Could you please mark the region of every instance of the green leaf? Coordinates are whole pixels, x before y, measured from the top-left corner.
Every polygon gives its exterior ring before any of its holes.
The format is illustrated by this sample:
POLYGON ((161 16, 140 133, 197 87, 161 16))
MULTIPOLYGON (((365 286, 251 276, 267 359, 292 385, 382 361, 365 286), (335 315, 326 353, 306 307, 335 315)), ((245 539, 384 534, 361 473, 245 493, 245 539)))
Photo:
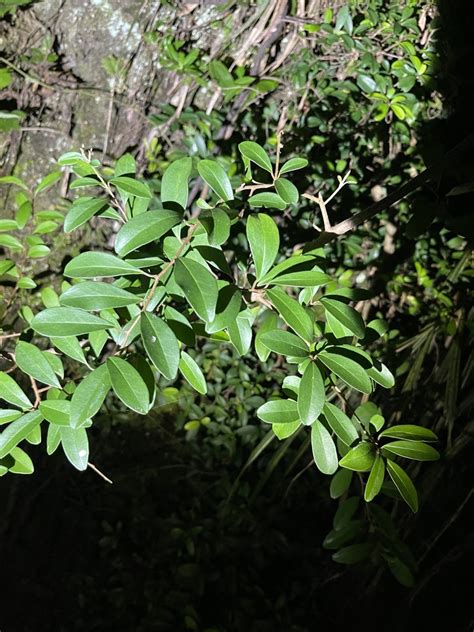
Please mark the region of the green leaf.
POLYGON ((171 202, 178 204, 181 208, 186 209, 188 198, 188 181, 191 174, 192 164, 192 158, 186 157, 171 163, 164 173, 161 186, 161 199, 162 203, 171 202))
POLYGON ((262 207, 272 209, 284 210, 287 206, 287 204, 278 194, 271 192, 262 192, 254 195, 249 198, 248 202, 251 208, 258 208, 262 207))
POLYGON ((269 310, 266 310, 263 315, 263 321, 260 325, 255 336, 254 345, 256 353, 261 362, 265 362, 268 358, 271 352, 261 341, 262 335, 268 331, 271 331, 277 328, 278 322, 278 316, 273 312, 269 310))
POLYGON ((289 204, 297 204, 299 198, 299 194, 298 190, 294 184, 288 180, 283 178, 279 178, 275 181, 274 185, 278 194, 283 200, 289 204))
POLYGON ((134 158, 131 154, 128 153, 123 155, 117 160, 114 171, 114 176, 133 175, 136 173, 136 162, 134 158))
POLYGON ((69 262, 66 266, 63 274, 68 277, 79 278, 110 277, 135 274, 140 274, 140 270, 131 264, 109 253, 88 251, 80 254, 69 262))
POLYGON ((386 365, 382 363, 377 362, 377 366, 375 365, 367 369, 367 373, 375 382, 379 384, 385 388, 392 388, 395 383, 395 379, 393 375, 386 365))
POLYGON ((297 157, 289 160, 283 164, 279 172, 280 176, 291 171, 298 170, 304 168, 308 165, 308 161, 306 159, 297 157))
POLYGON ((71 232, 85 223, 108 204, 103 199, 87 198, 81 198, 72 205, 67 214, 64 221, 64 230, 66 233, 71 232))
POLYGON ((353 448, 340 460, 339 465, 347 469, 360 472, 365 472, 371 470, 372 467, 375 460, 375 450, 372 444, 367 442, 362 442, 353 448))
POLYGON ((70 426, 70 420, 71 402, 67 400, 48 400, 40 403, 39 409, 45 419, 50 423, 62 426, 70 426))
POLYGON ((334 529, 327 534, 322 544, 325 549, 339 549, 352 540, 354 540, 360 533, 364 524, 364 520, 354 520, 349 522, 339 529, 334 529))
POLYGON ((262 344, 272 351, 281 355, 305 358, 309 356, 309 348, 299 337, 289 332, 281 330, 274 330, 263 333, 261 336, 260 340, 262 344))
POLYGON ((299 420, 292 423, 284 424, 276 423, 272 424, 272 430, 276 437, 280 440, 286 439, 292 435, 300 428, 301 428, 301 424, 299 420))
POLYGON ((60 433, 61 443, 66 457, 71 464, 78 470, 83 471, 87 469, 89 454, 89 444, 86 430, 83 428, 76 428, 60 427, 60 433))
POLYGON ((338 459, 336 447, 330 434, 321 422, 315 421, 311 428, 311 442, 313 457, 317 468, 324 474, 331 475, 338 469, 338 459))
POLYGON ((23 250, 23 244, 15 237, 11 235, 7 234, 0 235, 0 245, 11 250, 18 251, 23 250))
POLYGON ((52 455, 56 450, 60 443, 60 426, 49 424, 47 432, 47 444, 46 449, 48 455, 52 455))
POLYGON ((272 174, 273 172, 272 164, 270 158, 264 149, 258 144, 254 142, 250 141, 244 141, 239 144, 239 150, 241 154, 256 164, 263 169, 272 174))
POLYGON ((93 282, 85 281, 72 286, 65 291, 60 297, 60 303, 64 306, 76 308, 91 311, 122 307, 135 304, 140 301, 140 297, 125 290, 109 283, 101 282, 93 282))
POLYGON ((60 384, 44 352, 40 351, 37 347, 21 340, 17 345, 15 352, 15 359, 18 366, 24 373, 45 384, 61 388, 60 384))
POLYGON ((32 407, 32 404, 26 395, 23 391, 9 374, 0 371, 0 399, 16 406, 22 409, 28 409, 32 407))
POLYGON ((226 328, 232 343, 240 355, 244 355, 247 354, 250 348, 252 337, 252 322, 253 320, 251 316, 247 311, 243 311, 226 328))
POLYGON ((330 427, 336 435, 345 445, 350 446, 359 438, 359 436, 354 426, 349 418, 342 410, 333 404, 327 402, 324 404, 323 413, 324 417, 330 427))
POLYGON ((297 401, 298 412, 303 425, 311 425, 317 420, 323 408, 325 400, 325 392, 324 381, 320 371, 314 362, 310 362, 306 368, 301 379, 297 401))
POLYGON ((389 458, 392 458, 391 454, 414 460, 423 461, 434 461, 440 458, 439 452, 429 445, 416 441, 399 440, 385 444, 382 448, 383 454, 389 458))
POLYGON ((266 291, 266 295, 277 310, 283 319, 294 331, 298 335, 304 340, 309 343, 313 342, 314 334, 314 328, 313 321, 306 310, 294 299, 289 297, 281 288, 277 287, 266 291))
POLYGON ((386 429, 380 433, 379 438, 386 437, 400 439, 404 439, 416 441, 422 441, 433 442, 438 440, 437 435, 427 428, 421 426, 406 424, 408 425, 396 425, 386 429))
POLYGON ((56 348, 67 356, 79 362, 87 365, 87 361, 84 354, 83 350, 77 338, 73 336, 69 337, 59 338, 54 337, 50 338, 51 342, 56 348))
POLYGON ((184 351, 182 351, 179 366, 179 370, 188 383, 198 392, 204 395, 207 393, 207 387, 205 378, 200 368, 192 357, 184 351))
POLYGON ((227 242, 230 234, 231 224, 230 218, 226 211, 221 208, 215 208, 210 210, 208 215, 200 214, 199 219, 207 231, 210 244, 219 246, 227 242))
POLYGON ((0 219, 0 231, 4 231, 17 230, 19 229, 18 223, 15 220, 11 219, 0 219))
POLYGON ((72 428, 78 428, 82 423, 88 419, 93 418, 100 409, 111 387, 111 381, 108 369, 105 362, 82 379, 79 383, 71 398, 70 422, 72 428))
POLYGON ((216 308, 216 314, 214 320, 206 325, 206 332, 211 334, 221 331, 226 328, 231 324, 235 322, 241 310, 242 302, 242 293, 238 288, 231 284, 227 284, 220 288, 216 308))
POLYGON ((114 357, 107 358, 107 367, 109 372, 112 388, 119 399, 129 408, 140 414, 146 414, 149 409, 149 394, 147 386, 137 370, 128 362, 120 358, 114 357))
POLYGON ((331 481, 330 488, 330 494, 331 498, 336 499, 340 497, 348 490, 352 480, 352 471, 344 469, 340 469, 333 477, 331 481))
POLYGON ((132 178, 125 176, 119 176, 121 177, 112 178, 109 182, 119 189, 119 191, 123 193, 132 195, 138 198, 150 199, 152 195, 147 185, 144 184, 132 178))
POLYGON ((178 370, 180 354, 178 341, 174 333, 165 321, 148 312, 144 312, 141 316, 140 323, 141 334, 144 346, 148 356, 154 365, 166 379, 171 380, 175 378, 178 370))
POLYGON ((373 549, 373 545, 369 543, 364 543, 360 544, 354 544, 343 548, 333 554, 332 559, 336 562, 344 564, 356 564, 368 558, 373 549))
POLYGON ((228 69, 221 61, 217 60, 213 60, 208 64, 209 73, 212 79, 221 87, 232 87, 234 84, 234 80, 231 74, 228 69))
POLYGON ((175 264, 174 275, 176 282, 185 293, 186 298, 198 316, 207 323, 214 320, 216 312, 216 307, 218 296, 218 288, 217 281, 203 265, 192 259, 186 257, 177 260, 175 264))
POLYGON ((265 279, 265 283, 272 285, 286 286, 303 287, 315 287, 329 283, 331 279, 328 275, 321 271, 317 270, 312 270, 308 271, 300 271, 290 272, 276 276, 270 280, 265 279))
POLYGON ((229 201, 234 199, 232 187, 229 179, 226 173, 222 167, 217 161, 211 160, 201 160, 198 164, 198 171, 201 177, 220 198, 225 201, 229 201))
POLYGON ((297 403, 293 400, 287 399, 283 399, 279 400, 272 400, 267 402, 258 408, 256 412, 258 417, 266 423, 277 424, 292 424, 300 421, 297 407, 297 403))
MULTIPOLYGON (((317 259, 311 255, 293 254, 293 255, 282 261, 276 265, 262 278, 262 282, 267 283, 277 276, 287 273, 290 269, 293 272, 310 271, 314 269, 317 259)), ((318 267, 316 271, 323 272, 318 267)))
POLYGON ((325 297, 321 297, 320 301, 328 312, 339 322, 353 333, 357 338, 363 338, 365 334, 365 325, 361 315, 353 308, 340 300, 325 297))
POLYGON ((10 455, 14 460, 14 464, 9 468, 9 472, 22 475, 28 475, 34 473, 34 466, 32 461, 28 454, 25 451, 18 447, 11 449, 10 455))
POLYGON ((378 454, 377 454, 365 487, 364 498, 366 502, 371 502, 380 492, 385 476, 385 463, 383 458, 378 454))
POLYGON ((418 494, 411 480, 404 470, 399 465, 389 459, 386 464, 387 466, 387 470, 394 484, 401 496, 415 514, 418 510, 418 494))
POLYGON ((337 352, 337 347, 333 347, 330 352, 325 350, 320 352, 317 357, 329 370, 339 377, 351 387, 364 393, 370 394, 372 389, 370 380, 366 372, 362 366, 355 361, 337 352))
POLYGON ((269 271, 275 260, 278 253, 280 238, 278 228, 276 224, 272 218, 265 214, 257 214, 259 215, 247 217, 246 232, 253 258, 256 271, 256 276, 258 280, 269 271))
POLYGON ((162 210, 149 211, 136 216, 131 219, 123 225, 117 234, 115 242, 115 250, 121 258, 144 245, 159 239, 181 221, 181 214, 173 210, 161 209, 162 210))
POLYGON ((34 317, 30 324, 33 330, 42 335, 56 338, 80 335, 109 328, 111 328, 111 323, 97 316, 90 314, 85 310, 72 307, 58 307, 45 309, 34 317))
POLYGON ((15 409, 0 409, 0 425, 6 424, 19 418, 22 414, 22 412, 15 409))
POLYGON ((37 411, 29 412, 9 424, 0 435, 0 459, 7 455, 40 424, 43 419, 41 413, 37 411))

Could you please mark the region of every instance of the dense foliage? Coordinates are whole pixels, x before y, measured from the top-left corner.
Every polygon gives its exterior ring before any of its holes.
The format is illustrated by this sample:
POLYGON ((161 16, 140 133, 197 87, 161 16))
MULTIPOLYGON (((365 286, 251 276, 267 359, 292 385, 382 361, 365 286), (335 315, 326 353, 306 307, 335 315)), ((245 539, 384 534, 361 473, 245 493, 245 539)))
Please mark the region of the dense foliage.
MULTIPOLYGON (((116 505, 95 488, 107 506, 100 523, 87 525, 100 542, 101 558, 95 573, 76 572, 71 580, 97 629, 105 629, 94 585, 106 582, 108 602, 128 629, 281 629, 308 630, 306 614, 327 616, 321 604, 310 605, 299 583, 311 581, 313 565, 329 563, 327 556, 298 551, 298 538, 329 551, 338 564, 369 564, 365 580, 374 591, 384 568, 404 587, 414 587, 419 563, 434 545, 411 552, 404 540, 414 524, 407 509, 424 513, 442 474, 467 443, 472 373, 470 309, 470 229, 468 213, 472 185, 467 167, 453 169, 464 157, 462 145, 431 171, 423 171, 433 144, 423 131, 443 114, 436 43, 439 18, 432 3, 368 1, 321 11, 314 19, 292 3, 261 3, 236 33, 233 1, 211 8, 211 19, 191 30, 166 11, 141 40, 178 85, 174 97, 147 110, 147 133, 142 145, 120 156, 106 156, 111 127, 108 122, 103 153, 81 149, 57 155, 57 167, 35 183, 16 172, 0 177, 6 196, 0 231, 1 259, 3 372, 0 376, 0 475, 27 474, 62 466, 63 457, 42 458, 59 450, 77 470, 89 469, 121 486, 116 505), (265 592, 271 571, 266 564, 282 555, 292 578, 291 590, 265 592), (142 593, 159 597, 146 613, 133 614, 142 593), (148 558, 142 546, 155 535, 157 550, 148 558), (150 498, 168 507, 156 517, 150 498), (131 507, 126 520, 119 509, 122 501, 131 507), (140 579, 129 576, 134 563, 141 569, 140 579), (389 203, 383 198, 405 184, 389 203), (223 603, 213 613, 209 598, 223 603)), ((21 58, 1 58, 0 85, 12 92, 25 75, 41 83, 40 72, 57 64, 59 57, 46 43, 21 58)), ((111 55, 101 61, 111 85, 111 100, 127 98, 127 61, 111 55)), ((0 114, 1 129, 14 135, 31 115, 16 104, 0 114)), ((316 585, 323 587, 333 571, 325 566, 316 585)))

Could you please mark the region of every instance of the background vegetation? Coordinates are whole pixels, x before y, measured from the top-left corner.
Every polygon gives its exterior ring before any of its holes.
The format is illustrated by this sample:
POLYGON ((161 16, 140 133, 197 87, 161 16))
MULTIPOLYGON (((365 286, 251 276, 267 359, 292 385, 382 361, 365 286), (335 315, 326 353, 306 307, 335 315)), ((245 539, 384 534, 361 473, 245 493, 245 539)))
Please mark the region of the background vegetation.
MULTIPOLYGON (((470 630, 469 584, 460 579, 468 570, 472 541, 467 526, 471 496, 469 448, 472 434, 472 296, 470 292, 472 231, 472 141, 469 13, 451 3, 369 0, 351 3, 307 1, 192 3, 10 1, 1 2, 0 116, 2 168, 0 242, 2 370, 12 369, 11 352, 34 312, 52 306, 61 288, 63 266, 83 250, 110 248, 110 225, 104 218, 65 235, 60 229, 76 193, 68 189, 69 172, 56 164, 65 151, 89 149, 108 167, 128 152, 135 157, 138 175, 159 193, 164 171, 176 158, 216 159, 236 184, 244 174, 238 146, 243 140, 255 140, 274 156, 280 130, 284 157, 305 156, 310 164, 291 178, 301 192, 330 194, 350 169, 352 181, 334 199, 329 210, 332 225, 370 206, 417 177, 411 191, 391 209, 384 202, 366 222, 325 246, 328 269, 340 286, 369 289, 374 297, 360 306, 365 320, 385 320, 387 332, 369 345, 371 353, 391 368, 396 385, 372 396, 388 423, 415 423, 435 431, 440 438, 441 461, 408 468, 421 496, 417 515, 388 494, 371 513, 362 500, 335 499, 334 484, 316 470, 304 435, 279 443, 256 416, 257 407, 280 390, 289 367, 273 354, 262 364, 254 354, 241 357, 235 346, 201 338, 195 357, 208 382, 208 395, 200 396, 183 379, 161 389, 155 407, 145 416, 135 415, 109 397, 91 431, 91 459, 115 484, 108 485, 90 469, 80 475, 59 451, 47 458, 43 445, 26 446, 37 470, 32 477, 5 476, 0 480, 0 555, 7 580, 2 588, 0 626, 6 632, 38 630, 95 630, 308 631, 323 626, 405 630, 419 625, 470 630), (354 520, 396 541, 398 566, 378 554, 354 565, 337 564, 337 551, 353 540, 332 544, 328 533, 354 520)), ((302 197, 283 212, 279 226, 285 252, 316 240, 323 221, 311 200, 302 197)), ((250 256, 244 235, 234 228, 229 239, 237 260, 250 256)), ((196 201, 203 185, 197 181, 189 196, 196 201)))

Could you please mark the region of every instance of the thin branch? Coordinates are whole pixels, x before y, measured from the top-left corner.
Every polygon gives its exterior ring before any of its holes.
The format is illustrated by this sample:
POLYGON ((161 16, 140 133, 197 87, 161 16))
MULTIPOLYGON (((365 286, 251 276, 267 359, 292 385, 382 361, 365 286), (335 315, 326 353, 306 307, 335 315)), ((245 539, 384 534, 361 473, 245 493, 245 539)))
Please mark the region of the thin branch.
POLYGON ((98 469, 95 465, 90 462, 88 462, 88 466, 104 480, 110 484, 113 484, 113 481, 110 479, 98 469))
POLYGON ((342 235, 353 230, 358 226, 383 211, 388 209, 396 204, 408 195, 413 192, 426 182, 439 175, 442 170, 460 156, 463 152, 474 144, 474 135, 471 134, 449 151, 445 155, 440 161, 424 170, 424 171, 406 183, 401 187, 365 210, 333 226, 330 231, 323 231, 317 239, 309 243, 305 247, 305 251, 321 246, 332 241, 342 235))

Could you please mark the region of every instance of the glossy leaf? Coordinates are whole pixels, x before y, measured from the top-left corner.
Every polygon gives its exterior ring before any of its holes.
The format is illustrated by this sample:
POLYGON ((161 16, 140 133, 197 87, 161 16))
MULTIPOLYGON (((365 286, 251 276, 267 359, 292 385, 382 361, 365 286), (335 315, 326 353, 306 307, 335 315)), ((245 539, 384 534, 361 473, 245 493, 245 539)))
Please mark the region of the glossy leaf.
POLYGON ((181 258, 176 261, 174 275, 177 283, 185 293, 186 298, 199 317, 206 322, 213 322, 215 315, 218 296, 218 286, 216 280, 204 266, 193 259, 187 258, 181 258))
POLYGON ((140 323, 141 334, 144 346, 148 356, 154 365, 166 379, 171 380, 175 378, 178 370, 180 354, 178 341, 173 331, 165 321, 158 317, 148 312, 144 312, 141 316, 140 323))
POLYGON ((265 214, 250 215, 247 220, 246 228, 246 232, 256 271, 257 280, 266 274, 273 264, 278 253, 280 238, 278 228, 276 224, 272 218, 265 214))
POLYGON ((299 422, 299 415, 297 407, 297 403, 293 400, 285 399, 268 401, 257 409, 257 416, 266 423, 277 424, 291 424, 295 422, 299 422))
POLYGON ((297 204, 299 198, 299 194, 298 190, 294 184, 288 180, 284 178, 278 178, 274 183, 276 190, 278 194, 286 203, 291 204, 297 204))
POLYGON ((88 198, 81 198, 72 205, 67 214, 64 221, 64 230, 66 233, 71 232, 91 219, 92 217, 106 206, 106 201, 102 199, 88 198))
POLYGON ((123 257, 142 246, 159 239, 181 221, 181 214, 175 211, 166 209, 148 211, 132 218, 122 226, 117 234, 115 241, 115 250, 120 257, 123 257))
POLYGON ((16 347, 15 354, 15 359, 18 366, 22 371, 40 382, 52 386, 61 387, 53 369, 42 351, 32 344, 20 340, 16 347))
POLYGON ((85 310, 72 307, 57 307, 45 309, 34 317, 30 324, 33 329, 39 334, 58 338, 86 334, 92 332, 106 329, 112 327, 109 322, 97 316, 90 314, 85 310))
POLYGON ((198 164, 198 171, 201 177, 218 196, 220 198, 225 201, 229 201, 234 199, 232 186, 228 177, 222 166, 216 160, 201 160, 198 164))
POLYGON ((370 471, 373 465, 375 458, 375 450, 372 444, 367 442, 362 442, 353 448, 340 460, 339 464, 340 466, 354 471, 363 472, 370 471))
POLYGON ((265 208, 283 210, 287 207, 287 203, 277 194, 272 192, 263 192, 252 195, 248 200, 249 206, 252 208, 265 208))
POLYGON ((313 321, 306 310, 294 299, 290 297, 281 288, 278 287, 266 290, 266 296, 272 303, 283 319, 293 330, 297 334, 304 340, 309 343, 313 342, 314 332, 314 328, 313 321))
POLYGON ((330 494, 331 498, 336 499, 342 496, 348 489, 351 483, 352 479, 352 471, 345 469, 339 469, 333 477, 331 481, 330 488, 330 494))
POLYGON ((25 451, 18 447, 16 447, 11 450, 10 455, 14 460, 14 464, 9 468, 9 471, 16 474, 27 475, 34 473, 34 466, 32 461, 28 454, 25 451))
POLYGON ((83 310, 96 311, 112 308, 117 308, 138 303, 141 297, 109 283, 101 282, 93 282, 85 281, 69 287, 59 298, 61 305, 69 307, 79 308, 83 310))
POLYGON ((307 271, 298 271, 290 272, 273 277, 271 280, 264 281, 270 285, 272 285, 299 287, 314 287, 323 285, 329 283, 331 279, 328 275, 321 271, 317 270, 311 270, 307 271))
POLYGON ((171 163, 166 170, 163 176, 161 187, 161 199, 162 203, 170 202, 174 202, 184 209, 187 207, 188 195, 188 181, 191 174, 192 164, 192 159, 188 157, 184 157, 171 163))
POLYGON ((390 458, 394 458, 390 455, 396 455, 401 457, 419 461, 434 461, 440 458, 439 452, 429 445, 418 441, 397 440, 386 444, 381 448, 384 455, 390 458))
POLYGON ((382 363, 377 362, 377 364, 367 369, 367 373, 375 382, 379 384, 385 388, 392 388, 395 383, 395 379, 393 375, 386 365, 382 363))
POLYGON ((311 442, 313 457, 317 468, 324 474, 331 475, 338 469, 338 458, 335 444, 330 434, 321 422, 317 421, 311 426, 311 442))
POLYGON ((242 293, 236 286, 229 284, 224 286, 219 289, 218 299, 216 306, 216 314, 214 320, 206 325, 206 331, 211 334, 221 331, 233 323, 234 323, 241 310, 242 304, 242 293))
POLYGON ((250 141, 244 141, 239 144, 239 150, 241 154, 256 164, 263 169, 271 173, 273 172, 272 164, 270 158, 265 150, 258 144, 254 142, 250 141))
POLYGON ((272 330, 262 334, 260 338, 261 343, 269 349, 269 350, 282 355, 305 358, 309 356, 309 348, 299 337, 289 332, 282 330, 272 330))
POLYGON ((351 331, 357 338, 363 338, 365 333, 365 325, 361 315, 353 308, 345 303, 341 300, 334 299, 325 297, 321 297, 320 301, 328 312, 345 327, 351 331))
POLYGON ((127 361, 117 357, 109 357, 106 364, 109 372, 112 389, 119 399, 129 408, 140 414, 146 414, 149 409, 149 392, 146 384, 137 370, 127 361))
POLYGON ((100 409, 111 387, 111 381, 109 372, 105 363, 95 369, 80 381, 71 398, 70 423, 72 428, 77 428, 88 419, 93 418, 100 409))
POLYGON ((324 417, 330 427, 336 435, 345 445, 350 446, 359 438, 357 431, 351 421, 342 410, 330 402, 326 402, 324 405, 323 412, 324 417))
POLYGON ((364 498, 366 502, 371 502, 379 493, 383 484, 385 475, 385 463, 383 458, 378 454, 377 454, 365 487, 364 498))
POLYGON ((135 197, 140 198, 150 199, 152 195, 147 185, 143 183, 139 182, 133 178, 125 176, 121 176, 110 179, 110 183, 119 189, 120 192, 135 196, 135 197))
POLYGON ((280 176, 286 173, 304 168, 308 165, 308 161, 303 158, 296 157, 289 160, 284 163, 280 169, 280 176))
POLYGON ((196 391, 202 394, 207 394, 207 387, 205 378, 199 366, 191 356, 182 350, 179 365, 180 372, 183 376, 196 391))
POLYGON ((20 387, 10 375, 4 372, 0 372, 0 400, 3 400, 22 409, 27 409, 32 407, 32 404, 26 395, 20 387))
POLYGON ((298 412, 303 425, 311 425, 316 421, 323 409, 325 398, 325 392, 324 381, 320 371, 314 362, 310 362, 306 368, 301 379, 298 393, 297 402, 298 412))
POLYGON ((71 464, 78 470, 83 471, 87 469, 89 454, 89 444, 86 430, 82 428, 60 427, 60 433, 61 443, 66 457, 71 464))
POLYGON ((140 274, 140 270, 131 264, 109 253, 89 251, 80 254, 69 262, 64 269, 64 275, 68 277, 79 278, 114 277, 135 274, 140 274))
POLYGON ((385 437, 418 441, 434 442, 438 440, 437 435, 427 428, 420 426, 407 424, 405 425, 396 425, 382 431, 379 436, 380 438, 385 437))
POLYGON ((389 459, 386 464, 389 475, 401 496, 415 514, 418 510, 418 495, 416 489, 411 480, 404 470, 399 465, 389 459))
POLYGON ((323 351, 318 354, 318 359, 332 372, 353 388, 367 394, 371 393, 372 388, 370 380, 366 372, 362 366, 355 361, 341 354, 336 352, 337 347, 333 347, 331 351, 323 351))
POLYGON ((9 424, 0 435, 0 459, 5 456, 24 439, 40 424, 43 419, 42 414, 38 411, 32 411, 22 416, 9 424))
POLYGON ((70 426, 70 420, 71 402, 67 400, 46 400, 40 404, 39 409, 45 419, 50 423, 62 426, 70 426))

